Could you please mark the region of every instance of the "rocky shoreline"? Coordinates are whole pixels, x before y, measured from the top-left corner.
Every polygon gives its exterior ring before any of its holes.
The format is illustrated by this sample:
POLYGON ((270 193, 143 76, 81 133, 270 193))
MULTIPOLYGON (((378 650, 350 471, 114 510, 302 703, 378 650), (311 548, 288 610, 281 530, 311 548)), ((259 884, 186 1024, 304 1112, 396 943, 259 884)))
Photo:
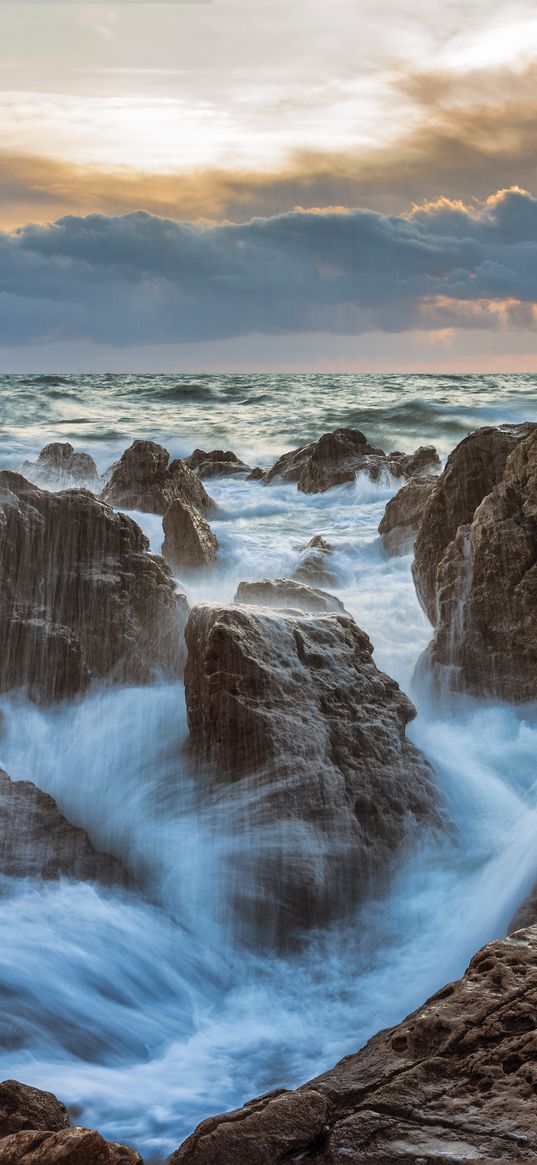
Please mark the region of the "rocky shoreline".
MULTIPOLYGON (((402 481, 379 526, 385 555, 414 552, 413 578, 434 637, 418 664, 416 678, 437 700, 489 696, 521 705, 537 697, 537 425, 480 428, 457 445, 442 471, 436 449, 424 446, 412 454, 382 452, 355 429, 339 429, 284 455, 268 470, 250 467, 228 450, 197 451, 181 462, 152 441, 136 441, 101 479, 91 458, 67 445, 49 445, 25 469, 33 481, 6 470, 0 472, 0 684, 2 691, 22 691, 38 705, 78 698, 97 684, 150 684, 159 676, 185 676, 190 755, 199 769, 201 794, 209 807, 222 785, 237 792, 236 830, 246 836, 251 813, 268 825, 270 846, 248 857, 247 893, 237 891, 234 909, 249 943, 274 950, 301 943, 303 934, 377 893, 423 829, 445 829, 446 812, 429 764, 404 731, 416 710, 394 680, 376 668, 369 639, 331 591, 331 546, 322 538, 311 539, 292 579, 251 579, 240 584, 233 604, 199 603, 192 608, 177 581, 214 568, 219 548, 209 522, 217 510, 201 479, 242 475, 264 487, 292 482, 301 493, 318 493, 355 480, 357 474, 402 481), (163 518, 162 556, 149 553, 148 539, 124 508, 163 518)), ((340 1162, 460 1159, 531 1161, 537 1153, 537 1125, 532 1113, 537 1039, 537 926, 485 946, 459 982, 446 986, 409 1018, 307 1085, 255 1099, 236 1112, 207 1120, 170 1158, 174 1165, 275 1165, 296 1161, 340 1162)), ((113 855, 100 854, 38 788, 0 774, 0 873, 6 877, 81 878, 129 888, 131 875, 113 855)), ((134 1165, 142 1160, 134 1150, 106 1143, 96 1131, 70 1127, 65 1108, 51 1095, 9 1080, 0 1086, 0 1162, 33 1165, 134 1165)))

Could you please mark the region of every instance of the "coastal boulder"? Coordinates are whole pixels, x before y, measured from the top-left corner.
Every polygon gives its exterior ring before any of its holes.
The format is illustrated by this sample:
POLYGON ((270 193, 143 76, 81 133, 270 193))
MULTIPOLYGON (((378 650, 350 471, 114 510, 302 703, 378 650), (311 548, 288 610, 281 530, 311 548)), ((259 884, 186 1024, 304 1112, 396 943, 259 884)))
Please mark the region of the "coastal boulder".
POLYGON ((169 566, 159 557, 148 554, 149 541, 131 518, 115 512, 84 489, 50 493, 33 486, 19 475, 0 471, 0 690, 23 687, 37 703, 70 697, 86 689, 93 679, 115 682, 147 683, 159 672, 172 677, 180 673, 183 655, 182 630, 186 614, 186 598, 176 595, 169 566))
POLYGON ((396 683, 374 666, 370 641, 347 613, 312 615, 203 604, 193 608, 185 630, 188 652, 185 679, 191 753, 209 776, 206 796, 215 795, 220 805, 224 789, 232 806, 236 838, 238 916, 256 928, 256 935, 286 943, 302 927, 319 924, 344 912, 390 874, 395 855, 417 830, 437 821, 432 773, 422 754, 406 739, 405 727, 416 711, 396 683))
POLYGON ((282 1165, 289 1162, 311 1161, 323 1165, 427 1161, 532 1161, 537 1157, 537 1112, 534 1101, 537 1082, 537 930, 536 926, 485 946, 472 960, 464 977, 446 986, 397 1026, 377 1034, 362 1050, 341 1060, 334 1068, 292 1092, 281 1090, 253 1100, 237 1111, 207 1119, 170 1159, 170 1165, 282 1165))
POLYGON ((397 460, 406 478, 420 477, 423 475, 429 475, 433 473, 439 468, 441 464, 439 454, 434 446, 421 446, 411 454, 391 453, 389 456, 391 460, 397 460))
POLYGON ((99 476, 95 461, 88 453, 76 451, 69 442, 55 442, 49 444, 42 449, 36 462, 27 461, 23 463, 22 472, 33 483, 43 487, 66 488, 78 485, 84 485, 94 491, 98 488, 99 476))
POLYGON ((240 582, 234 600, 237 605, 265 606, 275 609, 293 609, 306 613, 319 614, 331 612, 344 612, 344 606, 337 597, 319 589, 301 583, 293 579, 278 579, 252 582, 240 582))
POLYGON ((331 545, 320 535, 316 535, 303 547, 301 556, 298 565, 295 569, 292 577, 298 581, 307 584, 325 586, 332 586, 337 584, 338 579, 334 571, 330 569, 329 559, 333 552, 331 545))
POLYGON ((170 461, 168 450, 152 441, 135 440, 114 467, 110 477, 101 494, 102 500, 116 508, 132 510, 164 515, 173 501, 181 500, 204 512, 210 511, 214 505, 197 475, 181 460, 170 461))
POLYGON ((436 574, 436 600, 437 620, 434 638, 419 666, 431 670, 436 687, 502 698, 516 704, 537 699, 537 425, 530 436, 518 443, 507 459, 502 479, 482 501, 468 524, 460 526, 439 564, 436 574))
POLYGON ((107 1142, 95 1131, 78 1127, 71 1128, 66 1108, 53 1094, 12 1080, 0 1082, 0 1160, 3 1165, 143 1165, 142 1159, 138 1153, 124 1146, 107 1142))
POLYGON ((409 479, 387 503, 383 517, 378 528, 386 553, 390 555, 404 555, 411 551, 423 514, 425 503, 437 484, 436 476, 424 475, 409 479))
POLYGON ((245 475, 253 473, 252 467, 241 461, 232 451, 214 450, 208 452, 197 448, 192 454, 184 459, 184 464, 203 480, 213 478, 231 476, 239 474, 245 475))
POLYGON ((353 482, 358 472, 365 472, 375 481, 384 473, 402 477, 403 472, 397 461, 391 462, 383 451, 370 445, 362 431, 346 428, 342 428, 323 435, 319 440, 283 455, 267 473, 264 480, 266 484, 275 480, 283 482, 296 482, 299 491, 311 494, 323 492, 332 487, 347 482, 353 482))
POLYGON ((209 567, 214 563, 218 546, 217 540, 208 523, 191 504, 178 499, 172 503, 166 512, 163 521, 164 540, 162 548, 162 554, 173 570, 186 573, 209 567))

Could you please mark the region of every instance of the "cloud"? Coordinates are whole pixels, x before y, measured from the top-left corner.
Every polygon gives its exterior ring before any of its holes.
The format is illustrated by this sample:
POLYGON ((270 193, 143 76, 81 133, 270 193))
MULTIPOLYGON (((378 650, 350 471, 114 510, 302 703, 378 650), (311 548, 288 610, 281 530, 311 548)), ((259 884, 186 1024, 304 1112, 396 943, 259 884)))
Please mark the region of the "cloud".
POLYGON ((76 341, 122 346, 203 342, 256 334, 270 336, 300 333, 363 334, 375 331, 402 332, 417 328, 440 332, 447 328, 534 328, 537 297, 537 200, 524 191, 506 189, 478 207, 444 201, 418 206, 408 215, 388 216, 366 210, 317 214, 295 212, 242 224, 205 227, 139 213, 122 216, 66 217, 47 227, 29 225, 13 233, 0 233, 0 342, 8 345, 76 341))

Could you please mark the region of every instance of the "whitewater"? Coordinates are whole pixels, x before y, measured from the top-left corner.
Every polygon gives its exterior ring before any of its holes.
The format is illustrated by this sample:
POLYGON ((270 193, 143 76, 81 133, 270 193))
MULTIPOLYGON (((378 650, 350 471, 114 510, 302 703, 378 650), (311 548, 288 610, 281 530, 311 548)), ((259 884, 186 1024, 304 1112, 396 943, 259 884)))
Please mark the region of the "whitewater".
MULTIPOLYGON (((68 820, 86 829, 96 847, 120 856, 144 888, 135 894, 65 880, 49 884, 3 879, 0 898, 0 1073, 54 1092, 66 1102, 74 1120, 139 1150, 147 1162, 163 1162, 202 1119, 273 1087, 294 1087, 357 1049, 378 1029, 394 1024, 445 982, 460 975, 479 946, 502 933, 537 878, 537 709, 468 699, 438 708, 412 681, 416 661, 433 634, 414 592, 409 557, 386 558, 376 531, 387 501, 401 483, 360 477, 354 482, 308 497, 291 485, 272 485, 236 478, 211 480, 206 487, 219 508, 211 523, 220 545, 217 567, 186 585, 189 600, 231 601, 239 581, 290 576, 307 540, 319 533, 334 546, 335 592, 374 643, 376 664, 397 680, 419 709, 407 732, 431 761, 446 814, 446 829, 404 853, 386 895, 305 939, 288 955, 246 945, 233 920, 233 886, 250 859, 234 829, 233 804, 224 797, 208 812, 198 797, 197 779, 185 747, 188 734, 182 683, 96 689, 81 699, 44 710, 15 695, 0 700, 0 764, 15 779, 29 779, 54 796, 68 820)), ((372 443, 388 451, 435 443, 442 458, 470 431, 482 425, 537 420, 537 387, 530 376, 67 376, 1 376, 0 467, 17 469, 51 440, 69 441, 94 457, 102 473, 136 437, 159 441, 180 458, 197 447, 230 449, 252 465, 270 466, 280 454, 340 425, 361 428, 372 443)), ((158 553, 162 539, 161 518, 132 511, 158 553)), ((248 845, 263 844, 254 829, 248 845)))

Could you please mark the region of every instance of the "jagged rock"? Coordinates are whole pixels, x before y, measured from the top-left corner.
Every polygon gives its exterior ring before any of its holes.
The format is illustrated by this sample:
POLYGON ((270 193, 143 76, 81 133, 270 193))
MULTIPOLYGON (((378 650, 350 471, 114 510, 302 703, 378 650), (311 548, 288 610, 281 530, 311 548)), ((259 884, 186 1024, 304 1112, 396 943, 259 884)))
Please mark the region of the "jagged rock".
POLYGON ((189 572, 213 565, 218 547, 217 540, 208 523, 193 506, 177 499, 167 510, 163 520, 164 541, 162 548, 163 556, 173 569, 184 572, 189 572))
POLYGON ((277 579, 252 582, 241 582, 235 595, 234 602, 239 605, 266 606, 275 609, 293 609, 308 613, 344 612, 344 606, 337 597, 321 590, 302 584, 292 579, 277 579))
POLYGON ((314 535, 303 548, 303 550, 317 549, 327 554, 333 553, 333 547, 320 535, 314 535))
POLYGON ((537 1110, 534 1102, 537 1082, 537 927, 488 944, 473 958, 464 977, 442 989, 402 1023, 373 1037, 363 1050, 340 1061, 336 1067, 292 1092, 272 1093, 251 1102, 239 1110, 206 1120, 170 1159, 170 1165, 277 1165, 308 1160, 323 1165, 440 1160, 531 1161, 537 1157, 537 1110))
POLYGON ((243 462, 231 451, 215 450, 208 452, 197 448, 191 455, 184 459, 184 463, 201 479, 206 479, 243 474, 253 474, 252 467, 243 462))
POLYGON ((292 575, 293 579, 311 585, 317 584, 327 586, 337 585, 337 575, 327 566, 327 558, 334 552, 331 546, 321 535, 315 535, 305 546, 299 563, 292 575))
POLYGON ((482 501, 469 524, 460 526, 439 564, 436 574, 436 598, 437 620, 434 639, 420 662, 420 670, 431 670, 436 687, 502 698, 517 703, 537 699, 537 429, 536 425, 531 435, 517 445, 507 459, 502 480, 482 501))
POLYGON ((397 461, 391 462, 383 451, 370 445, 363 433, 357 430, 343 428, 324 435, 318 440, 281 456, 265 476, 265 484, 277 480, 284 482, 297 482, 298 490, 305 493, 317 493, 325 491, 333 486, 354 480, 358 472, 367 472, 374 481, 384 472, 400 477, 403 471, 397 461))
POLYGON ((487 494, 501 481, 507 458, 519 442, 530 434, 532 426, 523 424, 479 429, 464 439, 449 456, 444 470, 426 501, 414 548, 413 576, 419 598, 433 626, 436 622, 437 570, 447 548, 460 526, 471 522, 476 509, 487 494))
POLYGON ((386 553, 393 555, 404 555, 411 551, 423 515, 424 505, 437 483, 437 477, 430 475, 419 475, 407 481, 387 503, 383 517, 378 528, 386 553))
POLYGON ((113 469, 110 477, 101 494, 102 499, 117 508, 137 510, 164 515, 173 501, 182 500, 205 512, 213 509, 214 503, 205 490, 198 476, 181 460, 170 461, 168 451, 163 447, 153 442, 136 440, 124 453, 113 469))
POLYGON ((185 597, 176 596, 171 571, 161 558, 147 554, 148 540, 131 518, 115 512, 84 489, 51 493, 39 489, 17 474, 0 471, 0 690, 24 687, 36 702, 70 697, 86 689, 93 679, 121 682, 149 683, 157 669, 172 677, 180 673, 183 652, 181 634, 187 608, 185 597))
POLYGON ((202 604, 192 610, 185 633, 188 649, 185 683, 191 749, 195 758, 210 771, 217 797, 224 786, 241 789, 235 805, 234 831, 250 845, 236 844, 240 868, 236 896, 239 918, 265 936, 272 925, 277 941, 290 942, 295 927, 317 924, 344 912, 390 874, 396 853, 419 827, 437 820, 431 772, 421 753, 406 739, 405 725, 416 712, 394 681, 378 670, 372 660, 372 644, 349 615, 342 613, 312 616, 202 604))
POLYGON ((434 446, 421 446, 411 454, 406 454, 397 452, 389 454, 390 460, 397 460, 406 478, 411 478, 432 474, 441 464, 439 454, 434 446))
POLYGON ((41 451, 36 462, 24 461, 22 468, 23 474, 35 484, 44 487, 49 486, 65 488, 81 484, 87 485, 91 490, 96 488, 99 480, 99 476, 96 464, 93 458, 87 453, 75 451, 74 447, 68 442, 61 443, 56 442, 47 445, 41 451))
POLYGON ((108 1143, 95 1131, 77 1127, 71 1129, 66 1107, 51 1093, 39 1090, 13 1080, 8 1080, 0 1083, 0 1160, 3 1165, 143 1165, 142 1158, 136 1152, 121 1145, 108 1143))
MULTIPOLYGON (((0 875, 12 877, 30 877, 48 880, 61 876, 126 886, 132 882, 120 860, 95 850, 85 830, 73 826, 63 816, 53 798, 28 781, 14 781, 0 768, 0 875)), ((0 1088, 0 1131, 2 1127, 2 1105, 8 1103, 9 1098, 3 1084, 0 1088)), ((32 1126, 51 1129, 57 1126, 49 1124, 32 1126)))
POLYGON ((256 465, 251 471, 248 475, 248 480, 257 481, 265 479, 266 475, 266 471, 260 467, 256 465))

